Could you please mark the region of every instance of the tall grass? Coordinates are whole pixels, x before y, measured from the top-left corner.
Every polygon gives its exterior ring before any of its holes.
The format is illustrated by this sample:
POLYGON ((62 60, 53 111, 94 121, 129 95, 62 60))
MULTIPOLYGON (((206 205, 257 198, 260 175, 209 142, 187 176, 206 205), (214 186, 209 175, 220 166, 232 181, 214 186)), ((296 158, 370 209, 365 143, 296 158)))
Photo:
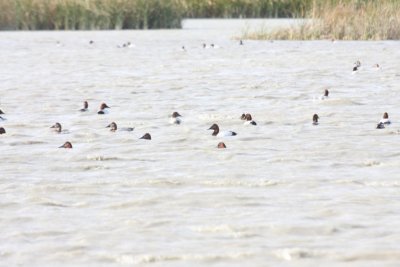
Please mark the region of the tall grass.
POLYGON ((0 29, 44 30, 63 29, 67 30, 82 29, 126 29, 179 28, 181 18, 206 17, 230 18, 241 17, 285 17, 302 16, 311 5, 312 0, 0 0, 0 29))
POLYGON ((280 40, 309 40, 324 39, 347 40, 400 40, 400 0, 342 0, 320 1, 314 0, 312 7, 309 11, 307 17, 312 19, 299 25, 270 31, 264 28, 253 32, 249 31, 245 32, 241 38, 247 39, 280 40))

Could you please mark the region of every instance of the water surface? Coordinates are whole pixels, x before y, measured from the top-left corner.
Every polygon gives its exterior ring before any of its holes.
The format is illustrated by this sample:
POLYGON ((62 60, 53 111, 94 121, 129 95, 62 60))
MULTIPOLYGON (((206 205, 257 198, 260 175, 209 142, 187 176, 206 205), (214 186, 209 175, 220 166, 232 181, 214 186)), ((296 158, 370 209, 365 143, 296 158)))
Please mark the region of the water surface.
POLYGON ((0 137, 1 155, 0 198, 0 266, 324 266, 398 266, 400 260, 399 199, 400 181, 399 124, 400 110, 398 106, 400 69, 398 42, 329 42, 244 41, 243 47, 232 37, 240 33, 241 27, 207 29, 200 26, 181 30, 70 32, 0 32, 0 106, 8 120, 0 123, 8 132, 0 137), (212 136, 208 128, 217 122, 222 130, 235 130, 237 137, 221 139, 212 136), (374 128, 384 112, 388 112, 394 124, 381 131, 374 128), (167 116, 177 110, 184 116, 182 125, 169 125, 167 116), (135 127, 134 132, 111 132, 105 127, 113 121, 121 127, 135 127), (245 126, 239 118, 243 112, 251 113, 258 126, 245 126), (103 100, 111 107, 111 113, 103 117, 95 113, 103 100), (59 121, 70 133, 57 135, 48 128, 59 121), (362 61, 362 69, 354 75, 351 70, 356 59, 362 61), (83 100, 89 101, 89 113, 79 113, 83 100), (58 149, 67 139, 75 146, 72 150, 58 149), (311 126, 313 113, 320 115, 320 126, 311 126), (331 93, 329 100, 318 100, 326 87, 331 93), (137 139, 148 131, 154 140, 146 141, 137 139), (116 48, 128 40, 134 44, 134 48, 116 48), (217 149, 216 144, 222 140, 228 145, 226 150, 217 149), (216 48, 202 49, 202 43, 215 44, 216 48), (372 67, 376 62, 382 66, 378 71, 372 67))

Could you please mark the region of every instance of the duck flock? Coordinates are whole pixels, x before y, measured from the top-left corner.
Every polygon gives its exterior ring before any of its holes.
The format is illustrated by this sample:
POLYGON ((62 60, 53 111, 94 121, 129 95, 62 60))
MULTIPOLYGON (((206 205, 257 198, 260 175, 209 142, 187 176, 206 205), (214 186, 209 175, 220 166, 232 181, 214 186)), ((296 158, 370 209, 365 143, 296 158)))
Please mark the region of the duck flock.
MULTIPOLYGON (((218 125, 213 123, 208 130, 212 130, 212 136, 221 137, 235 136, 238 135, 235 131, 221 131, 218 125)), ((111 132, 124 131, 130 132, 134 131, 134 127, 118 127, 116 122, 112 122, 106 126, 111 132)), ((246 125, 257 126, 257 124, 250 113, 244 113, 239 117, 244 123, 246 125)), ((175 111, 170 116, 169 122, 172 124, 179 125, 183 123, 182 116, 179 112, 175 111)), ((378 122, 376 129, 384 129, 386 124, 387 125, 391 124, 388 113, 384 112, 382 119, 378 122)), ((63 129, 61 123, 57 122, 50 127, 54 132, 59 134, 64 133, 69 133, 69 131, 63 129)), ((110 108, 107 104, 102 102, 97 113, 99 115, 105 115, 110 112, 110 108)), ((76 112, 89 112, 89 105, 88 101, 83 101, 83 107, 76 112)), ((319 117, 317 113, 312 116, 312 125, 316 126, 319 125, 319 117)), ((359 71, 361 67, 361 63, 358 59, 354 64, 353 73, 355 73, 359 71)), ((69 141, 67 141, 62 145, 58 147, 61 148, 72 149, 74 145, 69 141)), ((324 94, 320 98, 321 101, 329 98, 329 90, 325 88, 324 94)), ((147 140, 151 140, 152 138, 150 133, 146 133, 139 139, 147 140)), ((0 108, 0 122, 8 120, 4 117, 5 113, 0 108)), ((228 148, 224 142, 219 142, 216 147, 219 148, 228 148)), ((120 48, 133 47, 133 45, 129 42, 119 46, 120 48)), ((202 48, 216 48, 217 46, 213 44, 210 45, 202 44, 202 48)), ((0 136, 8 133, 4 127, 0 127, 0 136)), ((380 69, 379 64, 375 64, 372 68, 380 69)), ((243 45, 243 41, 241 39, 238 45, 243 45)), ((90 40, 89 44, 93 44, 95 42, 90 40)), ((181 50, 185 50, 184 45, 181 50)))

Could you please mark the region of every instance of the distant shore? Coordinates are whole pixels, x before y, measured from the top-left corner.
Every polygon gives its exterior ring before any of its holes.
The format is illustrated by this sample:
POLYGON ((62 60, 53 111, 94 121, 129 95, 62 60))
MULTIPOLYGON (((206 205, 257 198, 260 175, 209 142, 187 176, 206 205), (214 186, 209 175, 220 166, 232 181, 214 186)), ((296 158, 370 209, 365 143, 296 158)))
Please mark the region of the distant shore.
POLYGON ((200 0, 54 0, 50 1, 46 0, 0 0, 0 30, 98 30, 141 29, 180 28, 182 18, 278 18, 303 17, 312 5, 313 0, 234 0, 212 0, 208 1, 200 0))
POLYGON ((323 2, 314 2, 306 17, 311 19, 298 25, 273 30, 264 28, 252 29, 247 29, 239 38, 245 39, 262 40, 318 40, 322 39, 339 40, 400 40, 400 1, 396 0, 382 0, 378 1, 368 0, 364 1, 350 0, 344 1, 334 0, 323 2))

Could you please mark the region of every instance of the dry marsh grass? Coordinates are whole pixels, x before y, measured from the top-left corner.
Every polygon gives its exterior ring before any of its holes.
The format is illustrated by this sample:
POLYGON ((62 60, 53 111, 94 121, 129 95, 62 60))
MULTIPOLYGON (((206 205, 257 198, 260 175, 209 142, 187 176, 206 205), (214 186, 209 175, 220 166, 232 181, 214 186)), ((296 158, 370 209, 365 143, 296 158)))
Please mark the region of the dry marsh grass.
POLYGON ((97 29, 140 29, 163 28, 180 28, 181 18, 202 17, 232 18, 237 17, 288 17, 304 15, 313 0, 0 0, 0 29, 17 30, 71 30, 80 29, 84 30, 97 29))
POLYGON ((246 39, 269 40, 314 40, 323 39, 346 40, 400 40, 400 1, 396 0, 382 0, 378 1, 369 0, 359 1, 350 1, 314 2, 307 17, 312 19, 298 25, 285 28, 281 28, 271 31, 265 28, 254 31, 246 30, 241 38, 246 39))

